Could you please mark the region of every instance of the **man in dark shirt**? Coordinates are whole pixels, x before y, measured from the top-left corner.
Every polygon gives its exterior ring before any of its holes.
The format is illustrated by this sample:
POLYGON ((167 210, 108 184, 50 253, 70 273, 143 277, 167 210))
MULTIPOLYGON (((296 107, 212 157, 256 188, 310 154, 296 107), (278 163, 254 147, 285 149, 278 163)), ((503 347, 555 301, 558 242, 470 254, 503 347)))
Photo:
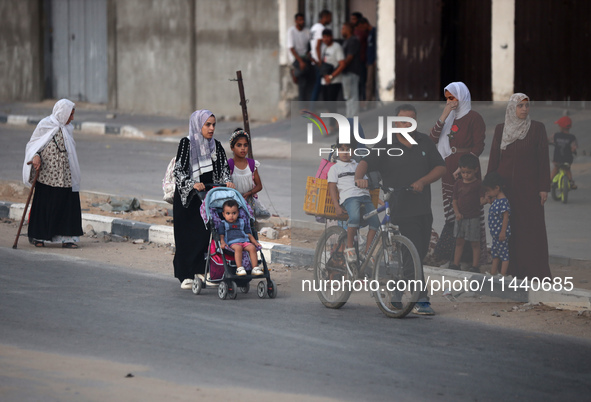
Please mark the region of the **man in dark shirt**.
MULTIPOLYGON (((362 179, 368 171, 379 171, 385 186, 397 189, 406 187, 410 187, 414 190, 400 192, 397 201, 396 207, 392 212, 392 222, 399 227, 401 234, 409 238, 416 247, 422 262, 427 253, 431 235, 431 230, 433 219, 431 208, 431 193, 430 184, 440 179, 446 172, 445 162, 439 153, 435 145, 426 134, 415 131, 410 134, 417 143, 413 145, 398 132, 389 146, 384 139, 373 148, 400 148, 404 152, 399 156, 391 156, 386 152, 373 152, 359 163, 355 173, 356 184, 362 188, 367 187, 367 180, 362 179)), ((422 292, 413 311, 417 314, 433 315, 427 292, 422 292)), ((396 116, 410 117, 416 120, 416 109, 411 104, 400 105, 396 110, 396 116)), ((396 122, 396 127, 410 127, 410 123, 402 122, 396 122)))

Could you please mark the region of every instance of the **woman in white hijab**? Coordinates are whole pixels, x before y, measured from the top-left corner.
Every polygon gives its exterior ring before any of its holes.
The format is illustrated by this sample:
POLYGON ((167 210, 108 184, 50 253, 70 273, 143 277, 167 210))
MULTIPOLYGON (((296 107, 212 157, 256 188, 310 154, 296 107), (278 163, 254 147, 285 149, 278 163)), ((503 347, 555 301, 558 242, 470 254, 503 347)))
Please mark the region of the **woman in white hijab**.
POLYGON ((546 130, 543 123, 532 120, 529 115, 529 97, 522 93, 516 93, 511 96, 506 111, 505 122, 496 126, 489 159, 488 172, 497 171, 505 181, 505 193, 511 206, 510 223, 512 232, 509 241, 509 263, 508 274, 520 278, 529 278, 536 277, 540 279, 551 277, 549 265, 547 234, 545 224, 544 205, 551 187, 549 155, 546 130))
MULTIPOLYGON (((439 151, 446 163, 447 172, 442 178, 442 189, 444 212, 446 222, 435 250, 434 257, 441 261, 453 260, 456 240, 453 235, 455 215, 452 203, 454 184, 458 176, 458 165, 460 157, 465 154, 470 153, 477 157, 483 152, 486 127, 483 119, 480 114, 471 109, 471 96, 468 87, 462 82, 453 82, 444 88, 444 95, 446 99, 446 104, 441 116, 431 131, 430 137, 437 145, 439 151)), ((480 230, 481 234, 480 263, 486 263, 487 257, 484 211, 481 209, 480 230)), ((464 254, 471 254, 471 248, 466 246, 464 254)), ((472 261, 470 255, 465 255, 463 260, 472 261)), ((478 179, 482 175, 478 171, 478 179)))
POLYGON ((43 247, 46 241, 61 243, 63 248, 78 248, 79 236, 83 234, 79 193, 80 185, 80 171, 73 134, 73 127, 70 123, 74 119, 75 104, 67 99, 61 99, 55 105, 51 115, 41 120, 34 131, 26 147, 25 157, 23 167, 23 182, 28 185, 32 182, 35 170, 40 170, 31 207, 30 220, 28 230, 29 241, 37 247, 43 247))
POLYGON ((175 245, 176 249, 173 263, 175 277, 179 279, 182 289, 191 289, 195 275, 200 275, 204 282, 205 263, 204 256, 209 240, 209 233, 200 214, 201 199, 197 193, 205 190, 205 184, 218 183, 224 183, 229 187, 235 187, 231 182, 231 176, 225 152, 221 143, 213 138, 216 122, 216 118, 210 110, 197 110, 191 115, 189 135, 180 141, 177 153, 174 171, 175 181, 175 191, 173 203, 175 245))

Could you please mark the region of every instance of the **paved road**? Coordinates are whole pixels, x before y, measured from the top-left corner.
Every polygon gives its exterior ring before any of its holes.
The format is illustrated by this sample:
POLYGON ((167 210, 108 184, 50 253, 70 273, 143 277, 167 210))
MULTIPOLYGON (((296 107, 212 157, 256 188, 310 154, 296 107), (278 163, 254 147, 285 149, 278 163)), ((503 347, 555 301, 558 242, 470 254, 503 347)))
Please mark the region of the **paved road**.
MULTIPOLYGON (((76 132, 77 148, 83 176, 82 190, 94 191, 152 199, 162 199, 161 181, 170 158, 175 155, 177 145, 172 142, 130 139, 113 136, 90 135, 76 132)), ((292 159, 261 158, 261 173, 265 187, 260 197, 267 206, 273 205, 279 215, 312 222, 313 218, 305 215, 302 210, 306 177, 315 174, 318 167, 317 146, 326 146, 335 141, 334 136, 315 139, 317 143, 311 146, 305 145, 305 136, 297 136, 286 122, 261 128, 261 135, 292 141, 292 159)), ((591 156, 578 156, 573 168, 577 173, 577 180, 580 188, 571 194, 569 204, 565 205, 549 200, 546 205, 546 217, 550 254, 591 260, 588 229, 591 225, 591 156)), ((0 125, 0 180, 20 180, 24 148, 31 134, 31 127, 0 125)), ((444 223, 443 210, 439 183, 434 183, 432 190, 433 198, 434 228, 440 233, 444 223)), ((483 168, 486 169, 488 154, 486 150, 481 159, 483 168)), ((378 121, 370 116, 368 121, 378 121)))
MULTIPOLYGON (((222 301, 211 291, 198 296, 178 290, 178 282, 167 276, 148 274, 90 261, 0 247, 0 331, 2 343, 22 348, 146 366, 149 370, 141 375, 188 385, 221 387, 232 386, 337 398, 343 400, 502 400, 574 400, 587 398, 591 390, 591 366, 588 361, 591 343, 571 338, 495 328, 441 317, 397 320, 385 318, 371 302, 352 305, 337 311, 325 309, 314 295, 293 291, 274 300, 260 300, 255 294, 239 295, 239 299, 222 301)), ((38 372, 39 379, 43 380, 52 373, 38 372)), ((7 385, 0 374, 0 389, 7 385)), ((43 399, 43 395, 32 395, 32 399, 43 399)), ((37 388, 30 387, 29 394, 37 388)))
MULTIPOLYGON (((162 200, 161 182, 170 159, 176 155, 178 143, 147 140, 130 139, 107 135, 93 135, 75 132, 78 156, 82 173, 82 190, 148 199, 162 200)), ((272 198, 272 204, 281 216, 291 216, 290 204, 291 196, 290 179, 290 159, 260 158, 261 166, 261 175, 267 188, 262 191, 261 199, 266 205, 270 205, 267 190, 272 198)), ((22 180, 22 165, 24 157, 24 150, 32 131, 32 126, 20 127, 0 124, 0 180, 22 180)))

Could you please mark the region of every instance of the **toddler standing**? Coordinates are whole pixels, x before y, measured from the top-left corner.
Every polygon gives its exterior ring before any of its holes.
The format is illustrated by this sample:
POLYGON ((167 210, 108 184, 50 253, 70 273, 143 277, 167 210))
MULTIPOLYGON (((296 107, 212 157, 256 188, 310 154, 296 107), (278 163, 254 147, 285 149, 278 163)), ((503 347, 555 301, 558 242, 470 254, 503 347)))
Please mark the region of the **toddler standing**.
POLYGON ((479 272, 480 244, 480 211, 481 205, 485 203, 482 190, 481 183, 477 176, 480 165, 479 158, 472 154, 463 154, 459 160, 459 168, 461 178, 456 181, 454 185, 452 203, 456 219, 454 227, 454 236, 456 239, 454 258, 448 269, 460 270, 459 266, 466 241, 470 243, 472 250, 472 263, 471 272, 479 272))
POLYGON ((511 228, 509 218, 511 210, 509 202, 504 193, 504 182, 499 173, 493 171, 487 174, 482 183, 485 192, 485 196, 491 203, 488 220, 492 241, 491 253, 493 258, 492 268, 490 274, 499 277, 507 277, 507 272, 509 264, 509 240, 511 233, 511 228), (498 274, 499 262, 501 266, 501 271, 500 275, 498 274))

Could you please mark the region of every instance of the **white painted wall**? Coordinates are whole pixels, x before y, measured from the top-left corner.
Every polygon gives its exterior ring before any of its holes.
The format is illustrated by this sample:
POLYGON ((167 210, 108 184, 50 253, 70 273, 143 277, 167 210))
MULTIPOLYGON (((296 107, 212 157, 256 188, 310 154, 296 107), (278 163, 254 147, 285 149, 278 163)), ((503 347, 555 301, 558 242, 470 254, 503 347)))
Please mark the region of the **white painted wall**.
POLYGON ((515 26, 515 0, 492 0, 492 64, 492 93, 494 101, 507 101, 514 91, 515 42, 514 44, 515 26))
POLYGON ((382 101, 393 101, 395 96, 394 90, 395 68, 395 0, 377 0, 377 74, 379 99, 382 101))

